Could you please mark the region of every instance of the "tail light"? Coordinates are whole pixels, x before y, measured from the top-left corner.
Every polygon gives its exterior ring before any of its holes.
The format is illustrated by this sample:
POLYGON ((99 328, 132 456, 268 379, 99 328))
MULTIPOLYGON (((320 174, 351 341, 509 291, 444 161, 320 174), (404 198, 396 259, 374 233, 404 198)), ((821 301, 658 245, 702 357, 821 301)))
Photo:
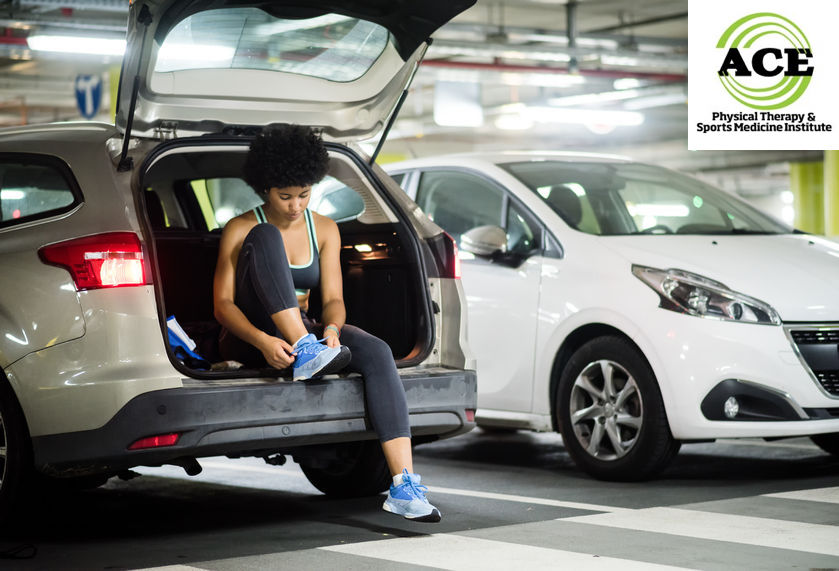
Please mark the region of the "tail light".
POLYGON ((428 240, 430 246, 437 266, 439 277, 459 279, 461 276, 461 265, 456 242, 448 233, 444 232, 428 240))
POLYGON ((129 232, 115 232, 95 235, 61 242, 42 247, 39 251, 40 258, 46 263, 66 268, 70 272, 78 290, 83 290, 142 285, 147 283, 142 247, 136 234, 129 232))
POLYGON ((130 450, 135 450, 153 448, 172 446, 176 444, 179 438, 179 433, 171 433, 167 434, 153 436, 140 439, 131 444, 128 448, 130 450))

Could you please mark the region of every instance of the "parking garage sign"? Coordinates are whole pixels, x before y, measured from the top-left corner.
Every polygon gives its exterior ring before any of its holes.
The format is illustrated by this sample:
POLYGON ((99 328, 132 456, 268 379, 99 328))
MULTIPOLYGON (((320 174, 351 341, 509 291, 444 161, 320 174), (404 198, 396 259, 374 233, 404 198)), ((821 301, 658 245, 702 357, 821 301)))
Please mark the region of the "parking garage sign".
POLYGON ((688 145, 691 150, 839 149, 839 108, 834 103, 839 83, 839 38, 833 29, 839 10, 835 3, 818 0, 799 0, 794 3, 783 0, 689 0, 688 145))
POLYGON ((75 92, 77 107, 82 117, 86 119, 92 119, 98 111, 101 103, 102 87, 101 77, 97 75, 78 75, 75 80, 75 92))

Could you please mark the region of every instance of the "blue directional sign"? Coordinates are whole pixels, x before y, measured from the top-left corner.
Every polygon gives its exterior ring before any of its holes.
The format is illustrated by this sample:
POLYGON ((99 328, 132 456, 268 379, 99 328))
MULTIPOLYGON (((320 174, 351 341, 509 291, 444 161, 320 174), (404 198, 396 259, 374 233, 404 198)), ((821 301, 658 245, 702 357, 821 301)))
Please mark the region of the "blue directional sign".
POLYGON ((81 74, 76 77, 75 84, 75 93, 77 102, 77 106, 82 116, 87 119, 93 118, 99 109, 102 93, 102 84, 101 77, 96 75, 87 75, 81 74))

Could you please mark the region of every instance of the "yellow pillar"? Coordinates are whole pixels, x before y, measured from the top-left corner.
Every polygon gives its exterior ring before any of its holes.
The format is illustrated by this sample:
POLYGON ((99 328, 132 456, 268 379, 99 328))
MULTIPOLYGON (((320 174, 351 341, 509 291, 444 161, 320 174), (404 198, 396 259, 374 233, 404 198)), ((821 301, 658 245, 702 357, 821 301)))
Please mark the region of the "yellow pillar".
POLYGON ((121 67, 117 65, 113 66, 110 66, 108 71, 110 103, 110 109, 111 121, 115 123, 115 118, 117 103, 117 95, 119 83, 121 67))
POLYGON ((824 234, 828 236, 839 236, 839 150, 824 150, 824 234))
POLYGON ((824 234, 824 224, 825 220, 824 211, 824 164, 820 162, 810 163, 790 163, 790 184, 794 197, 793 207, 795 211, 794 226, 801 230, 816 234, 824 234))

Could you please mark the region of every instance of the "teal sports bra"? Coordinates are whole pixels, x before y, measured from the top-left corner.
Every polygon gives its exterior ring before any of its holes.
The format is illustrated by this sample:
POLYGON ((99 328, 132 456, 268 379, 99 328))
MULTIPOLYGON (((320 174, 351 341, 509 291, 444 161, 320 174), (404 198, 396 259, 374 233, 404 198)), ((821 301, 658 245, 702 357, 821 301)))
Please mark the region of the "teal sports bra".
MULTIPOLYGON (((308 263, 304 265, 299 265, 289 264, 296 294, 299 296, 307 295, 310 290, 319 285, 320 280, 319 261, 319 253, 315 228, 312 215, 308 207, 304 212, 309 242, 309 249, 310 255, 308 263)), ((264 213, 262 206, 258 206, 253 210, 259 223, 268 223, 267 219, 264 213)))

